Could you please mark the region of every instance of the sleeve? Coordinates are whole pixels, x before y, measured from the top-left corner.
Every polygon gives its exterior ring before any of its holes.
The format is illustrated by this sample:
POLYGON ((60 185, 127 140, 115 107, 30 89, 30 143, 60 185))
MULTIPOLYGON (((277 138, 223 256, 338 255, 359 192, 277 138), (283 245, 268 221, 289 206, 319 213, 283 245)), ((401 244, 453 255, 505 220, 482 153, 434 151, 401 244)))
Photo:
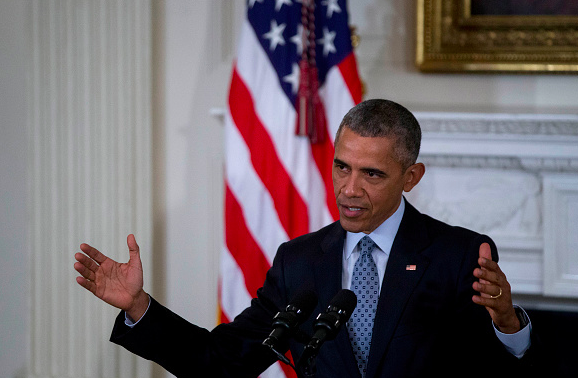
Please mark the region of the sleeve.
POLYGON ((250 306, 234 319, 231 323, 218 325, 211 331, 193 324, 168 309, 151 297, 149 307, 145 315, 135 324, 126 323, 125 312, 120 312, 116 319, 110 340, 111 341, 144 358, 155 362, 177 377, 195 377, 208 370, 213 376, 226 377, 255 377, 277 360, 276 355, 261 343, 270 333, 273 316, 282 308, 286 306, 286 298, 283 287, 278 283, 283 282, 281 258, 276 258, 274 264, 267 274, 264 285, 258 290, 257 297, 253 299, 250 306))
POLYGON ((514 305, 516 313, 520 319, 520 323, 522 326, 521 330, 513 334, 506 334, 501 332, 493 325, 496 335, 508 352, 517 357, 518 358, 522 358, 531 345, 531 332, 532 326, 528 316, 524 310, 521 307, 514 305))
POLYGON ((141 319, 145 316, 147 312, 150 307, 151 299, 149 294, 149 303, 144 313, 141 317, 141 318, 136 321, 133 320, 125 311, 125 325, 132 328, 133 327, 140 322, 141 319))

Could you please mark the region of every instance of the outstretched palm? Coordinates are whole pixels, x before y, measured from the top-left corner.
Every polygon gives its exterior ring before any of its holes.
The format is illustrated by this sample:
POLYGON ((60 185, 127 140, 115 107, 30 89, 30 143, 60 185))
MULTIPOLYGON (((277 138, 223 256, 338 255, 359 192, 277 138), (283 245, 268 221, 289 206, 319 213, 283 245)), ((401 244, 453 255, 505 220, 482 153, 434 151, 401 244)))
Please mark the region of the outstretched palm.
POLYGON ((109 304, 123 310, 128 311, 134 307, 137 300, 143 292, 143 276, 142 265, 139 253, 139 248, 132 233, 127 239, 130 256, 128 263, 119 263, 109 258, 94 248, 87 244, 83 244, 79 247, 84 253, 76 253, 75 258, 78 262, 74 263, 74 267, 81 275, 76 280, 82 286, 93 293, 97 297, 109 304))

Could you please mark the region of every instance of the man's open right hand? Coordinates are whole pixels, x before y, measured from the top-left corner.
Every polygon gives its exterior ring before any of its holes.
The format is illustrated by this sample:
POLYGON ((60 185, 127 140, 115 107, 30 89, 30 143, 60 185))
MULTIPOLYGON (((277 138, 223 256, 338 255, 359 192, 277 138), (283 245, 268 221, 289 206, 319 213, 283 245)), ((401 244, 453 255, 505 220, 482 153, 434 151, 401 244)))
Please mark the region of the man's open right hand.
POLYGON ((128 263, 119 263, 109 258, 91 246, 84 243, 80 245, 81 253, 76 253, 74 267, 77 272, 82 275, 76 278, 76 282, 105 302, 120 309, 125 310, 130 317, 136 321, 144 314, 148 306, 149 298, 143 289, 143 272, 138 245, 133 234, 127 236, 127 243, 130 256, 128 263))

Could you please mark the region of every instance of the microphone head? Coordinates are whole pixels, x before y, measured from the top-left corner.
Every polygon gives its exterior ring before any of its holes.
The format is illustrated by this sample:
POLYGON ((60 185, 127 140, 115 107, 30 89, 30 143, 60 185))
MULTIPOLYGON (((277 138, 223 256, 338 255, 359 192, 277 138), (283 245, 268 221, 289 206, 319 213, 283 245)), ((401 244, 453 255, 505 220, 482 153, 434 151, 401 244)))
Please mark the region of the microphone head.
MULTIPOLYGON (((314 328, 315 332, 320 331, 323 339, 331 340, 336 336, 342 324, 346 323, 350 317, 357 304, 357 297, 351 290, 343 289, 334 296, 324 313, 320 313, 317 317, 314 323, 314 328)), ((317 337, 314 335, 313 340, 317 337)))
POLYGON ((316 356, 322 344, 326 341, 334 339, 339 331, 340 327, 347 322, 351 315, 357 304, 357 297, 351 290, 343 289, 338 292, 331 300, 325 312, 318 315, 313 325, 314 329, 314 334, 307 345, 301 360, 306 361, 315 356, 316 356))
POLYGON ((310 290, 304 290, 298 292, 291 300, 286 308, 286 311, 291 312, 295 312, 297 315, 297 320, 299 324, 305 322, 310 315, 312 313, 318 302, 316 293, 310 290))
POLYGON ((335 312, 339 314, 340 321, 343 323, 347 322, 351 315, 357 304, 357 298, 355 294, 350 290, 346 289, 342 289, 336 294, 328 305, 327 312, 335 312))

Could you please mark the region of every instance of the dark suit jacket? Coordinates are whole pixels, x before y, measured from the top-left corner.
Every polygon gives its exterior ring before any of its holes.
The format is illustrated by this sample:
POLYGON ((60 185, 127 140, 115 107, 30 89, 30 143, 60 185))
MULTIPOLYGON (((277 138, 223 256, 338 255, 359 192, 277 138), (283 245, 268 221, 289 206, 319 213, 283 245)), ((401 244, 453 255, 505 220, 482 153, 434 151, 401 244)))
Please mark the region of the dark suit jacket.
MULTIPOLYGON (((462 376, 473 377, 487 375, 494 377, 517 375, 533 376, 533 346, 521 361, 507 352, 495 335, 489 315, 485 309, 472 302, 474 277, 472 272, 476 268, 480 243, 487 242, 492 246, 493 258, 497 260, 496 247, 490 238, 459 227, 452 227, 420 213, 408 203, 391 250, 380 294, 369 359, 367 377, 389 377, 462 376), (416 270, 407 270, 406 265, 416 265, 416 270)), ((191 324, 153 300, 148 312, 132 330, 125 326, 123 312, 117 319, 110 340, 145 358, 155 361, 178 377, 199 376, 199 371, 210 371, 213 377, 254 377, 276 360, 272 352, 260 345, 271 330, 272 317, 287 304, 300 289, 313 289, 318 295, 319 303, 312 316, 300 327, 303 333, 311 335, 314 317, 323 310, 341 288, 342 256, 345 232, 338 221, 318 231, 299 237, 280 246, 265 282, 250 306, 229 324, 217 326, 212 332, 191 324)), ((335 339, 324 343, 316 360, 317 377, 359 377, 345 326, 335 339)), ((293 339, 289 346, 295 361, 299 361, 304 345, 293 339)))

